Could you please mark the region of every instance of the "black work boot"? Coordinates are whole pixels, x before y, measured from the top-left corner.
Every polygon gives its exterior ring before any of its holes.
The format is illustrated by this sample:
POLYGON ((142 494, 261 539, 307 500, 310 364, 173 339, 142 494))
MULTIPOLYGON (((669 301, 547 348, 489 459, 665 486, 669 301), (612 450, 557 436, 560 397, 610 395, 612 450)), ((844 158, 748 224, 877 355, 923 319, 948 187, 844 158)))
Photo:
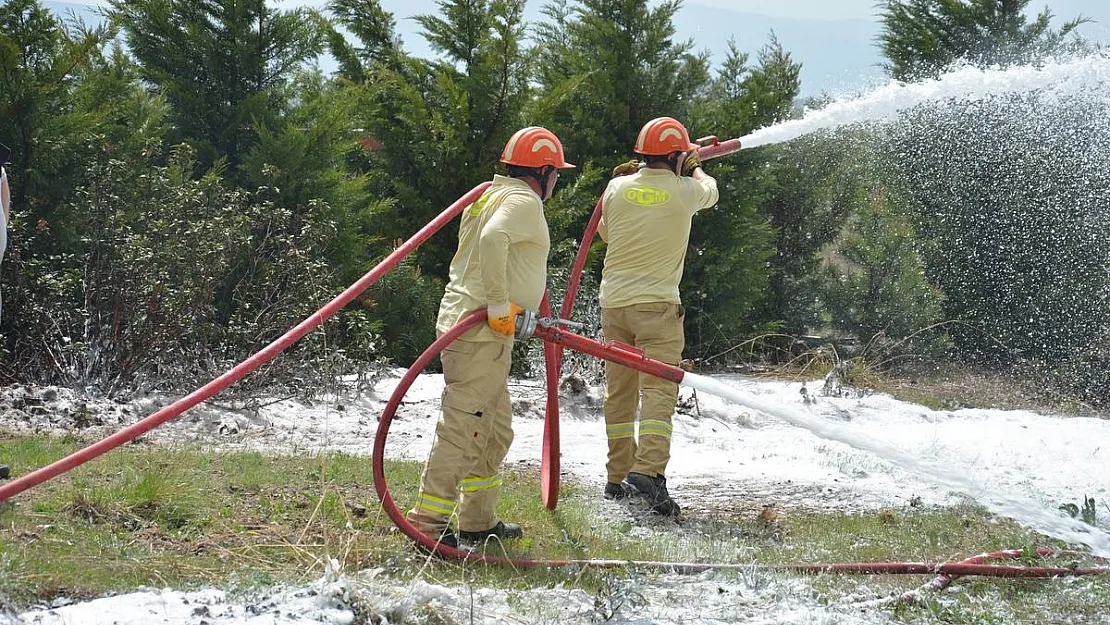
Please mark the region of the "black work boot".
POLYGON ((680 511, 678 504, 670 497, 666 486, 666 478, 662 475, 651 477, 641 473, 630 472, 623 483, 627 485, 634 493, 642 497, 652 511, 663 516, 678 516, 680 511))
POLYGON ((622 483, 617 483, 609 482, 605 485, 604 492, 604 498, 610 500, 618 500, 626 498, 632 494, 626 484, 622 483))
POLYGON ((496 536, 501 539, 505 540, 510 539, 515 539, 523 537, 523 532, 520 525, 500 521, 491 529, 480 531, 460 531, 459 536, 462 540, 472 542, 478 542, 483 541, 492 536, 496 536))
MULTIPOLYGON (((445 528, 437 533, 426 533, 425 535, 430 537, 440 545, 457 549, 471 550, 465 546, 461 546, 458 538, 454 532, 449 528, 445 528)), ((423 544, 414 540, 414 544, 418 550, 424 553, 435 553, 430 549, 423 544)))

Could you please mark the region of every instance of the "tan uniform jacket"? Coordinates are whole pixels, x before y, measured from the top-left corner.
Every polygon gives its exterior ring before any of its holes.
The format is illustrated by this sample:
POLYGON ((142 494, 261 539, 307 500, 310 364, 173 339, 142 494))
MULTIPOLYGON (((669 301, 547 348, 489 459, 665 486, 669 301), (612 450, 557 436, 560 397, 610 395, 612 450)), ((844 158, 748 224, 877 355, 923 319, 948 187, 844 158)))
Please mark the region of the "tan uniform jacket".
MULTIPOLYGON (((515 302, 525 308, 534 310, 538 308, 546 286, 546 270, 550 241, 548 227, 540 197, 522 180, 496 175, 490 188, 476 201, 463 211, 460 225, 458 249, 450 264, 449 281, 440 305, 437 321, 437 331, 442 335, 466 315, 491 303, 515 302)), ((511 341, 512 337, 499 334, 484 325, 462 336, 460 340, 491 341, 511 341)))
POLYGON ((645 168, 634 174, 615 178, 609 182, 602 201, 602 218, 597 231, 608 244, 605 257, 599 298, 602 308, 615 308, 641 303, 664 302, 680 304, 679 289, 693 216, 698 211, 714 206, 719 198, 716 182, 711 176, 699 181, 691 177, 681 177, 668 170, 645 168))

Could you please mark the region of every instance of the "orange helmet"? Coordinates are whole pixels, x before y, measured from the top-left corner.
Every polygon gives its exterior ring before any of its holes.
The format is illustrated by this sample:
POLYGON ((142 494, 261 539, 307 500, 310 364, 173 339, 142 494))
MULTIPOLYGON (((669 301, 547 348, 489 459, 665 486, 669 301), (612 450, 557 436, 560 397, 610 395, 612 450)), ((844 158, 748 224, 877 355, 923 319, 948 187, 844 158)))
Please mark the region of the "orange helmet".
POLYGON ((513 134, 507 143, 502 153, 500 160, 504 164, 535 168, 551 165, 559 169, 574 168, 574 164, 565 162, 563 148, 561 143, 554 133, 542 127, 536 126, 530 126, 522 129, 513 134))
POLYGON ((647 122, 642 128, 639 134, 633 151, 638 154, 663 156, 678 151, 685 152, 700 147, 696 144, 691 143, 687 130, 682 123, 670 117, 660 117, 647 122))

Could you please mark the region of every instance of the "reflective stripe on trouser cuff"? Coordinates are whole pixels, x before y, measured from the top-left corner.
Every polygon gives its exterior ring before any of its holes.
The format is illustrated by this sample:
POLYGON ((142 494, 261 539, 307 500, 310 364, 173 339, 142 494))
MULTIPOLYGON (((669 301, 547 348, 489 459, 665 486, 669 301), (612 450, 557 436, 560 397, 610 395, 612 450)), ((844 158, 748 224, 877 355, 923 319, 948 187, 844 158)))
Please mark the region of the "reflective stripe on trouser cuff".
POLYGON ((502 485, 502 479, 498 475, 487 477, 471 477, 463 479, 461 483, 460 489, 462 493, 472 492, 476 492, 490 489, 498 487, 502 485))
POLYGON ((640 422, 639 432, 641 436, 652 435, 670 439, 672 435, 673 427, 670 422, 654 420, 644 420, 640 422))
POLYGON ((607 424, 606 427, 607 438, 610 440, 615 440, 629 438, 633 438, 635 430, 635 425, 632 421, 625 423, 619 423, 607 424))
POLYGON ((416 509, 430 512, 439 515, 450 516, 455 508, 455 502, 451 500, 446 499, 427 494, 422 492, 418 496, 415 506, 416 509))

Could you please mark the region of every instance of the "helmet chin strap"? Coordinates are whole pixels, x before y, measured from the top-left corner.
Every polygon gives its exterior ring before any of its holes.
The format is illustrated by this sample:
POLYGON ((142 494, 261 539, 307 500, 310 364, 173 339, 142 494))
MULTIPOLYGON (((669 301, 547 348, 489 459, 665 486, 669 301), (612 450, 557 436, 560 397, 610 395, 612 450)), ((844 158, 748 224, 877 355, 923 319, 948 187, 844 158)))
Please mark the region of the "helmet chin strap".
POLYGON ((554 175, 557 169, 552 166, 548 165, 543 168, 548 171, 545 176, 542 172, 535 175, 530 175, 541 189, 541 199, 545 201, 551 198, 553 194, 555 183, 558 178, 554 175))
POLYGON ((668 159, 668 163, 675 174, 681 176, 682 169, 687 154, 680 152, 674 152, 668 159))

